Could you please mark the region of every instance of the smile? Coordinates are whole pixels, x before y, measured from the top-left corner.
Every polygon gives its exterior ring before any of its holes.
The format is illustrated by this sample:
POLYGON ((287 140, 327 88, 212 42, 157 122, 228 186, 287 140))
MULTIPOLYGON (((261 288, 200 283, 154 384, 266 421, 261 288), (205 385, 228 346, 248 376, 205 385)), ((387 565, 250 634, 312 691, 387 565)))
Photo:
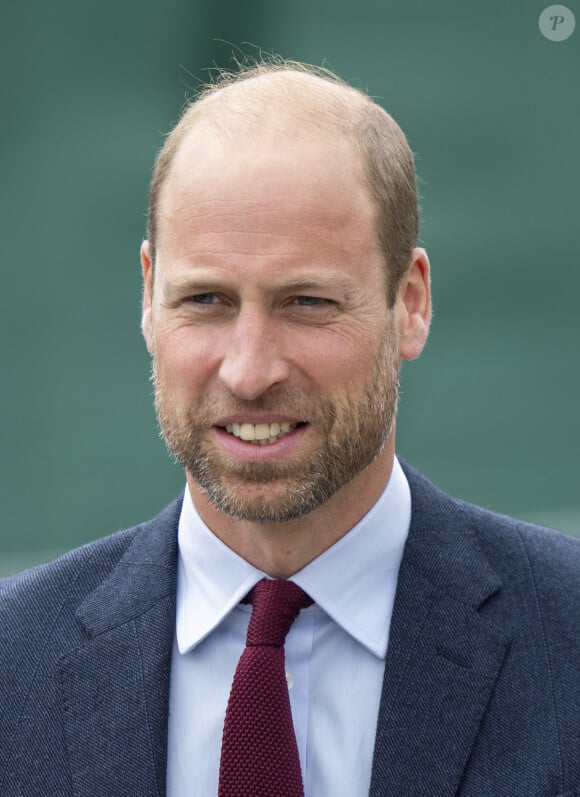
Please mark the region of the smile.
POLYGON ((293 431, 302 424, 296 423, 283 423, 238 423, 228 424, 225 428, 228 433, 244 441, 259 445, 266 445, 274 443, 282 437, 293 431))

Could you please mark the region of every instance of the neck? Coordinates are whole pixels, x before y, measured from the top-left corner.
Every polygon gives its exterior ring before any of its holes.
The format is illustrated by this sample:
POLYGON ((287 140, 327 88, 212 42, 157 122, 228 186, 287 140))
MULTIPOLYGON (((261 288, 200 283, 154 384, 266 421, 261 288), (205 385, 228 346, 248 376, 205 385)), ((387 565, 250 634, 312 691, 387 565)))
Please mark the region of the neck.
POLYGON ((303 568, 340 539, 358 523, 376 502, 388 482, 392 471, 394 454, 394 440, 391 439, 381 454, 371 464, 340 490, 328 501, 303 517, 281 523, 263 523, 241 520, 225 514, 213 505, 194 479, 187 473, 188 487, 195 507, 203 521, 222 542, 256 568, 276 579, 287 579, 303 568))

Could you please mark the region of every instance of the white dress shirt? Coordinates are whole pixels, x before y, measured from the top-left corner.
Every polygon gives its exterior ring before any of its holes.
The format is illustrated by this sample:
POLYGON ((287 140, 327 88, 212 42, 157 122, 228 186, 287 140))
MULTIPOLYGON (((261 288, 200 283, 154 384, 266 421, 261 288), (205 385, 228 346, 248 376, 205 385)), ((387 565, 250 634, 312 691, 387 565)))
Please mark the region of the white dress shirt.
MULTIPOLYGON (((306 797, 358 797, 368 793, 378 711, 390 623, 399 568, 410 524, 411 504, 409 485, 396 458, 391 478, 375 505, 345 536, 290 579, 309 593, 315 604, 300 612, 289 632, 285 646, 287 680, 306 797)), ((251 607, 239 601, 265 575, 224 545, 201 520, 186 489, 179 525, 176 634, 172 660, 168 738, 167 797, 210 797, 217 794, 222 728, 234 670, 244 648, 251 607)))

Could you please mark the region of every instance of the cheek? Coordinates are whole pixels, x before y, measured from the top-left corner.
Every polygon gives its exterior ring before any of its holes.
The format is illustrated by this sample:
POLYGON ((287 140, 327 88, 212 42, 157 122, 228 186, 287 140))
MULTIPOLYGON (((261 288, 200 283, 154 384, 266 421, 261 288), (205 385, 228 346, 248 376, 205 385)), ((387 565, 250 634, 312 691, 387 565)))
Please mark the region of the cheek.
POLYGON ((218 367, 218 361, 216 357, 216 347, 202 336, 190 330, 166 330, 157 335, 155 341, 155 356, 157 372, 170 388, 189 387, 199 387, 209 380, 218 367))
POLYGON ((295 358, 296 365, 316 384, 334 386, 348 393, 354 385, 366 380, 373 370, 378 351, 379 334, 352 334, 352 330, 334 330, 332 334, 313 336, 301 346, 300 355, 295 358))

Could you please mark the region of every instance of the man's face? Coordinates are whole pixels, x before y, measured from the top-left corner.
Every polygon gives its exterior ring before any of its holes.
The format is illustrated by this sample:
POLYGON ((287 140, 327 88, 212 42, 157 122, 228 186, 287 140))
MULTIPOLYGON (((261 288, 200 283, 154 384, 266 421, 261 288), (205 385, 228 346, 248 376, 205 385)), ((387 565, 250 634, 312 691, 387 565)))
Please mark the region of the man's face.
POLYGON ((251 141, 228 142, 196 131, 182 143, 162 191, 154 282, 145 251, 144 331, 153 360, 157 412, 164 437, 173 454, 216 507, 239 519, 272 523, 303 516, 344 488, 380 455, 390 437, 396 409, 399 363, 393 315, 387 308, 383 258, 376 239, 375 213, 363 183, 357 158, 349 143, 311 136, 295 139, 262 135, 251 141))

